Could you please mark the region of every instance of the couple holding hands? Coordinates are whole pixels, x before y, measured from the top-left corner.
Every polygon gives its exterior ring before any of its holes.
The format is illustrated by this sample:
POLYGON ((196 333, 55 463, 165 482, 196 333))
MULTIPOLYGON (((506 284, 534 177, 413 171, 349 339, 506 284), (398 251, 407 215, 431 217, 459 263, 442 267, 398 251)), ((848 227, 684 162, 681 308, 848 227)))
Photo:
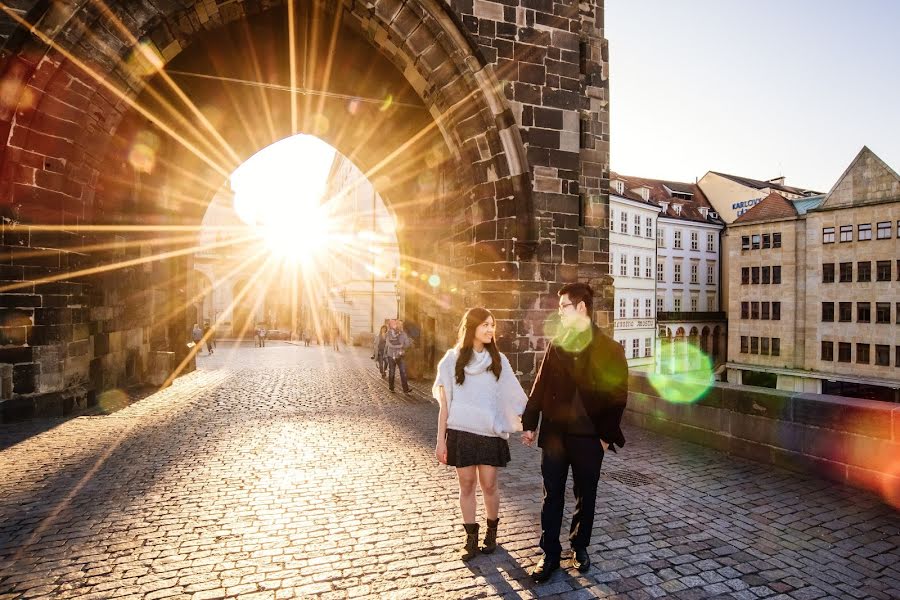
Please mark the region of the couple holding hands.
POLYGON ((507 358, 498 351, 494 338, 495 322, 490 312, 482 308, 468 309, 460 324, 458 342, 440 361, 433 392, 440 405, 435 453, 439 462, 456 467, 459 486, 459 499, 466 536, 461 558, 465 560, 496 550, 500 500, 497 483, 497 469, 510 462, 509 434, 521 430, 523 444, 533 445, 540 420, 540 433, 536 441, 542 450, 541 467, 543 486, 540 547, 543 555, 530 575, 537 584, 548 580, 560 566, 562 548, 559 540, 567 476, 571 466, 576 503, 569 536, 574 568, 585 573, 590 567, 589 547, 593 524, 597 487, 604 453, 626 443, 619 425, 627 400, 628 370, 623 348, 593 324, 593 290, 585 283, 569 283, 559 290, 560 331, 552 339, 539 369, 530 395, 524 393, 507 358), (476 520, 476 486, 482 490, 487 527, 481 548, 478 543, 479 525, 476 520))

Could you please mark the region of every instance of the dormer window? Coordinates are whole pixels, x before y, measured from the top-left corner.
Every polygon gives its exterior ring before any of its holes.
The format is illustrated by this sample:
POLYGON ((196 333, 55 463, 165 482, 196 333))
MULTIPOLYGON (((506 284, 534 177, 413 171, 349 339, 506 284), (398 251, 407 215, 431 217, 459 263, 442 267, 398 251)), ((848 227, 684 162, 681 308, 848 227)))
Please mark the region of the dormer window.
POLYGON ((667 211, 669 203, 667 202, 662 202, 662 200, 659 204, 661 208, 661 211, 664 215, 667 211))
POLYGON ((620 195, 624 193, 624 182, 620 180, 615 180, 613 183, 613 188, 616 193, 620 195))
POLYGON ((680 216, 681 214, 682 205, 680 204, 673 204, 673 209, 674 213, 676 216, 680 216))
POLYGON ((645 200, 649 200, 649 192, 650 192, 649 188, 645 187, 641 187, 640 189, 640 193, 641 197, 645 200))
POLYGON ((699 211, 701 215, 706 220, 709 210, 707 207, 699 207, 699 211))

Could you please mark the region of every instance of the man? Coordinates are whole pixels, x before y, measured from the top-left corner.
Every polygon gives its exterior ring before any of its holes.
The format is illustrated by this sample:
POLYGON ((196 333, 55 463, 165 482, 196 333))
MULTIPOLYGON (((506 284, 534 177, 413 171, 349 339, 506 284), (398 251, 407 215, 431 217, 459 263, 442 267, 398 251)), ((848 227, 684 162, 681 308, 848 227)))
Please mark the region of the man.
POLYGON ((404 393, 410 394, 411 390, 408 384, 406 366, 404 358, 404 353, 411 343, 406 333, 402 330, 401 323, 394 319, 390 319, 385 341, 385 354, 387 358, 388 366, 388 382, 390 391, 394 393, 395 381, 395 372, 399 367, 401 384, 404 393))
POLYGON ((623 348, 591 322, 593 291, 586 283, 569 283, 558 291, 559 301, 560 330, 548 348, 539 370, 523 416, 523 442, 530 446, 534 441, 539 418, 541 422, 538 444, 542 449, 543 502, 541 512, 541 548, 544 554, 531 574, 536 583, 546 582, 559 567, 562 551, 559 539, 568 471, 571 465, 576 503, 569 536, 573 554, 573 566, 581 573, 590 569, 590 558, 587 551, 592 531, 598 480, 604 452, 626 443, 620 425, 627 398, 628 370, 623 348))

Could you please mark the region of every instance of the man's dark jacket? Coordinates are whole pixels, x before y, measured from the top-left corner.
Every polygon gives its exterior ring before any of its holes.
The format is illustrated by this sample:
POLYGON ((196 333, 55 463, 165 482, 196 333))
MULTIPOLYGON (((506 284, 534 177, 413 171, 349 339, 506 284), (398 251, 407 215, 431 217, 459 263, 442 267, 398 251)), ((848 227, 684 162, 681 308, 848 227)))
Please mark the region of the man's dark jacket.
POLYGON ((627 401, 628 385, 628 368, 623 347, 592 324, 590 343, 580 352, 567 352, 554 342, 550 344, 539 369, 522 420, 524 431, 533 431, 537 429, 539 416, 542 416, 538 443, 542 448, 549 433, 567 433, 572 413, 572 403, 577 388, 587 414, 597 434, 615 450, 614 445, 623 446, 625 441, 620 425, 627 401))

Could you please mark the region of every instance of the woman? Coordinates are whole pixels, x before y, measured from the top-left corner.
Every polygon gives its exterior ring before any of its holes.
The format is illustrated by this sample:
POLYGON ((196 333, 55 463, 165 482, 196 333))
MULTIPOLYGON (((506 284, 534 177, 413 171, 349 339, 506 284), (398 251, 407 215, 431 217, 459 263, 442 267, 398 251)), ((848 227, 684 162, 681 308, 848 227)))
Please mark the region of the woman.
POLYGON ((383 380, 386 376, 386 364, 385 347, 388 328, 386 325, 382 325, 379 334, 375 337, 373 350, 374 352, 374 357, 380 374, 383 380))
POLYGON ((507 358, 498 351, 494 338, 495 322, 490 312, 483 308, 472 308, 467 311, 461 322, 456 346, 448 351, 440 362, 433 392, 440 405, 435 453, 439 462, 456 467, 459 486, 459 500, 467 539, 460 555, 464 561, 477 555, 479 525, 476 521, 476 483, 482 490, 487 527, 481 552, 490 553, 496 549, 499 506, 497 483, 497 468, 506 466, 510 459, 508 439, 510 433, 521 429, 519 418, 527 402, 527 397, 517 379, 507 358))

